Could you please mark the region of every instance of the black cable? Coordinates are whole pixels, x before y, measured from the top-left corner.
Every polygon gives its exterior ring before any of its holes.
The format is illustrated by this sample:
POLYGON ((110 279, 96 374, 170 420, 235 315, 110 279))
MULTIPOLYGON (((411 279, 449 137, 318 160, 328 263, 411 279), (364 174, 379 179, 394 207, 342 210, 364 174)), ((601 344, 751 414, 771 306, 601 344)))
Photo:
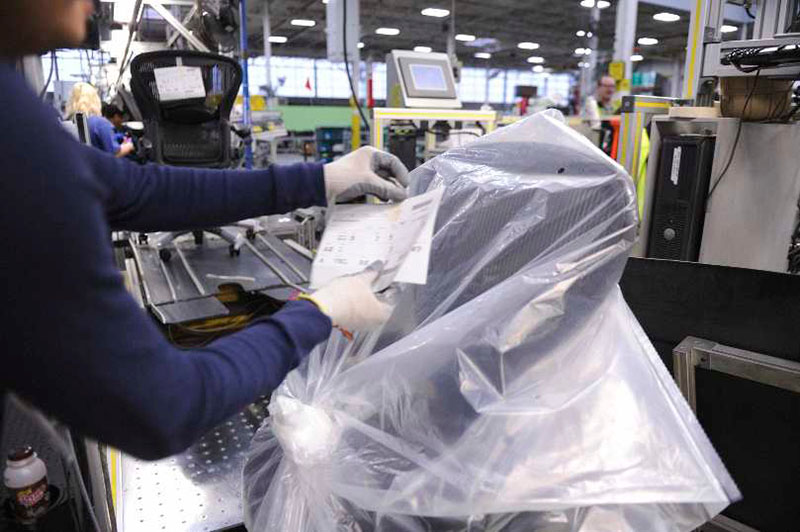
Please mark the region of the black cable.
POLYGON ((750 10, 751 5, 745 5, 743 6, 744 8, 746 13, 751 19, 755 20, 757 18, 752 13, 750 10))
POLYGON ((425 133, 437 134, 448 135, 471 135, 477 137, 483 136, 473 131, 463 130, 442 130, 423 128, 416 128, 417 131, 425 133))
POLYGON ((720 175, 716 180, 710 190, 706 200, 706 206, 709 203, 714 192, 725 176, 730 166, 731 166, 740 137, 745 114, 749 103, 754 93, 759 77, 761 68, 759 67, 754 78, 753 85, 746 99, 741 115, 742 115, 739 122, 735 139, 731 149, 729 158, 725 166, 720 175))
POLYGON ((343 54, 346 72, 351 90, 351 94, 368 134, 371 130, 370 125, 364 113, 360 103, 357 97, 350 69, 347 52, 347 0, 342 0, 343 10, 342 28, 343 36, 343 54))
POLYGON ((54 71, 56 59, 55 56, 56 55, 55 51, 51 51, 51 62, 49 74, 47 80, 44 85, 39 95, 39 99, 43 99, 47 92, 47 89, 51 82, 54 71))

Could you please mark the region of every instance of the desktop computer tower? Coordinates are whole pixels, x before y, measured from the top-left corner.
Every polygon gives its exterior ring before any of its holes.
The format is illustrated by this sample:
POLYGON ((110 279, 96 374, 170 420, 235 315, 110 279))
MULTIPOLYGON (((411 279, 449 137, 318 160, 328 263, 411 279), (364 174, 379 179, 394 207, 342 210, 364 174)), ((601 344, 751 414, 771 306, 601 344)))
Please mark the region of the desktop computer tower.
POLYGON ((647 257, 654 258, 690 261, 698 261, 704 221, 706 201, 710 183, 715 143, 715 137, 696 135, 681 135, 664 138, 661 143, 652 212, 647 257))

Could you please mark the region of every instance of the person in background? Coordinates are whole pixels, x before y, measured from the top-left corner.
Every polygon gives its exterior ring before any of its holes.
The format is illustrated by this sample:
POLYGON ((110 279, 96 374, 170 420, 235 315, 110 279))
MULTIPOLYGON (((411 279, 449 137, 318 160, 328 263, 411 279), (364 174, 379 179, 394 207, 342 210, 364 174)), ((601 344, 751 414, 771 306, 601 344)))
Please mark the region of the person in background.
POLYGON ((583 120, 589 123, 592 129, 600 129, 601 125, 601 117, 613 114, 614 110, 612 99, 616 91, 616 82, 613 77, 607 75, 601 77, 598 81, 594 95, 590 95, 586 98, 583 111, 583 120))
MULTIPOLYGON (((188 351, 171 345, 126 289, 114 262, 109 233, 113 230, 148 232, 220 226, 243 219, 353 199, 367 194, 398 202, 406 199, 407 171, 397 157, 365 146, 329 164, 301 163, 251 170, 217 170, 134 163, 79 143, 57 122, 52 109, 38 97, 14 66, 18 57, 81 44, 86 36, 86 21, 94 9, 92 0, 1 0, 0 5, 0 92, 4 105, 0 118, 0 130, 14 133, 0 136, 0 225, 5 232, 0 255, 0 319, 0 412, 3 416, 6 391, 14 393, 82 434, 141 458, 155 459, 175 454, 265 394, 270 394, 316 345, 327 340, 334 324, 350 331, 378 329, 390 315, 390 308, 372 293, 375 270, 337 279, 305 298, 286 303, 279 312, 259 318, 244 329, 188 351)), ((92 101, 92 115, 100 115, 99 103, 83 85, 69 107, 74 113, 84 101, 92 101)))
POLYGON ((96 89, 88 83, 80 82, 74 85, 66 107, 67 118, 71 119, 76 113, 84 113, 87 117, 91 143, 94 147, 119 157, 125 157, 134 151, 133 143, 127 142, 121 143, 117 141, 114 126, 109 120, 102 116, 102 107, 100 98, 96 89))
POLYGON ((102 116, 110 122, 114 128, 118 140, 125 136, 124 123, 124 114, 120 108, 113 104, 107 103, 102 103, 102 116))
POLYGON ((128 159, 139 161, 135 154, 135 144, 129 132, 124 124, 124 113, 117 105, 109 103, 102 103, 102 115, 111 123, 114 128, 114 137, 117 143, 121 145, 129 143, 134 146, 133 153, 127 156, 128 159))

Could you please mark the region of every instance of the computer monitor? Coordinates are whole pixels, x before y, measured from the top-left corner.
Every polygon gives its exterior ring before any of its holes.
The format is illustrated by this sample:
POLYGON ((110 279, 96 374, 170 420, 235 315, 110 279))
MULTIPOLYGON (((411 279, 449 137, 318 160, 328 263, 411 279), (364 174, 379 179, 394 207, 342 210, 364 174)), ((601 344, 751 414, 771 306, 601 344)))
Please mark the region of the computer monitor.
POLYGON ((461 107, 451 64, 448 55, 440 53, 423 53, 399 50, 394 50, 387 56, 387 106, 394 107, 457 108, 461 107))

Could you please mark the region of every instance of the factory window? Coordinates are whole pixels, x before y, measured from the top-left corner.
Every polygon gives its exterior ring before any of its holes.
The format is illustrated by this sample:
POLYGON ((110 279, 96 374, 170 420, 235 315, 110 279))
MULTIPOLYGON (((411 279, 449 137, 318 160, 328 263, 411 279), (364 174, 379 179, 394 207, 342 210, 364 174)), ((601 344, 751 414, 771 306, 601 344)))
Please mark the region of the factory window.
MULTIPOLYGON (((516 69, 500 70, 466 67, 462 69, 462 76, 459 90, 462 101, 469 103, 485 103, 488 77, 488 101, 492 104, 510 104, 515 101, 514 94, 516 85, 536 85, 540 97, 548 97, 560 106, 568 98, 573 80, 570 74, 555 74, 535 73, 528 69, 520 70, 516 69)), ((343 63, 335 63, 322 59, 273 56, 271 66, 272 84, 280 97, 313 97, 337 99, 348 99, 350 95, 349 84, 343 63)), ((386 99, 386 64, 377 62, 372 64, 373 72, 373 95, 376 100, 386 99)), ((260 93, 266 76, 263 57, 250 59, 251 92, 260 93)), ((362 97, 366 95, 366 65, 362 62, 360 72, 359 93, 362 97)))
MULTIPOLYGON (((289 97, 314 97, 316 88, 314 59, 304 58, 272 56, 270 65, 271 84, 278 96, 289 97)), ((249 60, 249 75, 252 93, 263 92, 260 88, 266 82, 266 73, 265 60, 262 56, 249 60)))
POLYGON ((386 99, 386 67, 385 63, 373 63, 373 97, 377 100, 382 100, 386 99))
MULTIPOLYGON (((344 63, 335 63, 325 60, 316 60, 317 78, 317 97, 324 98, 346 99, 350 97, 351 93, 348 79, 344 63)), ((351 75, 353 74, 351 69, 351 75)))
POLYGON ((474 68, 464 67, 461 72, 461 78, 459 90, 460 99, 464 102, 473 102, 482 103, 485 101, 486 89, 486 80, 485 69, 481 68, 474 68))
POLYGON ((492 104, 501 104, 505 103, 505 89, 504 91, 507 71, 505 70, 490 70, 488 74, 489 78, 488 91, 488 102, 492 104))

